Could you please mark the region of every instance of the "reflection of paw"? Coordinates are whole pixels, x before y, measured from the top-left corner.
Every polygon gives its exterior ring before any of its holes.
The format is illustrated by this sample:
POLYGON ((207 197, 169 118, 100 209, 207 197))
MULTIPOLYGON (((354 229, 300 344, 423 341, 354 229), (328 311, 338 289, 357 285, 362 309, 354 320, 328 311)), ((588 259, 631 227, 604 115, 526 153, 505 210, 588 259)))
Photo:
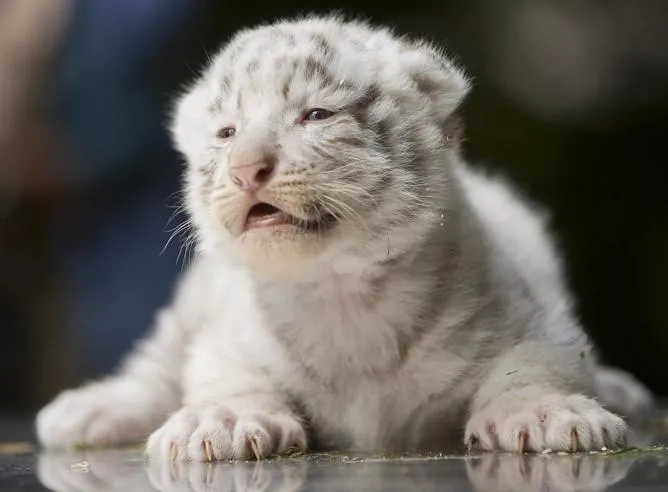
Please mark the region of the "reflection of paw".
POLYGON ((121 451, 98 451, 82 453, 43 453, 39 456, 37 473, 40 481, 45 487, 57 492, 88 491, 104 492, 119 491, 148 492, 153 490, 146 474, 140 454, 121 451))
POLYGON ((609 459, 604 457, 584 455, 570 456, 511 455, 487 454, 467 461, 467 474, 475 489, 481 492, 501 492, 510 491, 515 492, 545 490, 557 492, 594 491, 604 490, 625 478, 632 464, 630 460, 609 459))
POLYGON ((623 446, 627 438, 628 428, 622 419, 602 408, 597 402, 581 395, 550 395, 532 399, 509 393, 494 400, 471 418, 466 426, 465 441, 469 447, 479 447, 486 450, 525 451, 541 451, 547 449, 562 451, 594 450, 606 447, 611 449, 623 446))
POLYGON ((65 448, 81 444, 96 446, 107 446, 141 441, 153 430, 152 423, 147 421, 147 415, 153 415, 155 411, 149 411, 137 404, 142 398, 125 386, 101 383, 78 389, 64 392, 38 413, 36 421, 37 434, 40 442, 46 447, 65 448))
POLYGON ((260 412, 238 414, 226 407, 209 405, 200 407, 185 407, 176 413, 159 429, 150 436, 147 445, 147 456, 153 460, 206 461, 236 459, 263 458, 275 454, 283 454, 291 450, 306 450, 306 435, 302 426, 293 416, 286 414, 271 415, 260 412))
POLYGON ((148 471, 150 481, 155 489, 164 492, 260 492, 268 491, 274 492, 295 492, 302 489, 306 479, 308 466, 306 462, 296 463, 258 462, 253 463, 239 462, 231 464, 194 462, 190 463, 176 462, 151 462, 148 471))

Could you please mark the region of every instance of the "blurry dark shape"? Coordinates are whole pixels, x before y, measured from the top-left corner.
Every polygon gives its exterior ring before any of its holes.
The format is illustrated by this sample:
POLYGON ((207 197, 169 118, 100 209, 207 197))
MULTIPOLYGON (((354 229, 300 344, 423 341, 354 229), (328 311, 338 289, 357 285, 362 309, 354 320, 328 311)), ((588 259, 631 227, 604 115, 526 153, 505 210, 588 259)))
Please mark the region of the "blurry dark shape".
POLYGON ((667 97, 668 59, 665 52, 668 47, 668 3, 655 1, 631 2, 623 0, 576 2, 564 2, 548 0, 517 1, 516 11, 502 19, 491 32, 489 75, 500 83, 511 97, 526 105, 541 116, 577 122, 608 116, 615 110, 627 110, 651 104, 657 96, 667 97))
POLYGON ((165 126, 168 113, 165 105, 168 89, 158 63, 170 61, 169 53, 164 51, 175 31, 182 29, 189 16, 197 7, 178 0, 121 0, 92 2, 85 0, 75 0, 72 23, 65 46, 57 61, 53 114, 67 147, 66 155, 56 162, 58 174, 67 184, 83 190, 117 181, 124 175, 137 174, 141 168, 145 174, 166 168, 164 158, 174 162, 165 126), (157 152, 156 156, 146 156, 147 151, 157 152))
POLYGON ((1 5, 0 18, 0 358, 0 403, 7 399, 16 406, 21 406, 32 397, 32 388, 28 382, 34 381, 36 362, 35 340, 41 339, 40 316, 52 316, 52 322, 57 319, 56 311, 47 311, 44 299, 56 299, 48 289, 49 275, 43 273, 49 270, 48 244, 39 233, 44 214, 37 207, 21 206, 20 202, 38 194, 47 195, 53 191, 51 183, 41 171, 45 150, 53 145, 53 135, 49 126, 39 114, 47 99, 49 62, 58 46, 67 25, 70 1, 28 2, 21 0, 4 0, 1 5))
POLYGON ((22 157, 28 152, 23 144, 28 140, 43 142, 48 139, 48 131, 38 115, 40 107, 45 101, 45 79, 48 72, 48 61, 57 47, 67 23, 70 0, 55 0, 47 2, 27 2, 20 0, 3 0, 0 14, 0 98, 0 183, 0 215, 4 204, 7 208, 10 198, 14 199, 19 190, 30 190, 41 185, 41 173, 34 173, 34 163, 22 157))
POLYGON ((12 15, 1 17, 12 29, 1 30, 0 63, 5 62, 0 80, 0 150, 3 155, 0 185, 3 219, 0 239, 3 249, 0 305, 9 307, 1 319, 0 358, 13 363, 12 370, 3 371, 0 384, 17 382, 6 394, 16 406, 35 405, 67 385, 112 369, 133 341, 149 326, 156 307, 167 300, 179 269, 174 248, 159 256, 166 240, 165 227, 173 211, 164 205, 179 187, 179 160, 172 150, 165 127, 167 94, 173 90, 174 73, 168 68, 172 53, 167 48, 184 30, 201 4, 171 0, 133 0, 109 1, 65 0, 49 2, 13 1, 3 5, 12 15))
POLYGON ((179 188, 179 161, 172 149, 164 124, 167 118, 166 96, 171 88, 160 65, 172 61, 166 49, 174 35, 186 27, 192 13, 198 10, 198 4, 179 0, 120 0, 95 2, 76 0, 69 34, 61 54, 57 59, 52 120, 60 132, 63 153, 51 163, 69 194, 51 216, 50 232, 62 280, 65 323, 60 329, 77 363, 73 369, 77 375, 94 375, 110 371, 134 341, 149 327, 156 307, 166 302, 179 269, 173 249, 159 256, 166 239, 165 228, 172 212, 165 203, 179 188))

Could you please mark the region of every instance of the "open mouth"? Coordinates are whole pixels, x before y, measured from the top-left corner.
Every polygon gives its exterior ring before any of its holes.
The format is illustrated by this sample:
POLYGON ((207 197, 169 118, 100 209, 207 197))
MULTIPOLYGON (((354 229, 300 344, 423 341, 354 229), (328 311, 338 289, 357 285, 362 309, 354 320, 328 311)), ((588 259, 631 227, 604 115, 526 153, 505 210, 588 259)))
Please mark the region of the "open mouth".
POLYGON ((258 203, 249 210, 246 220, 244 229, 246 230, 287 225, 291 225, 306 230, 318 230, 325 222, 329 222, 329 218, 326 220, 308 220, 300 219, 283 211, 276 207, 267 203, 258 203))

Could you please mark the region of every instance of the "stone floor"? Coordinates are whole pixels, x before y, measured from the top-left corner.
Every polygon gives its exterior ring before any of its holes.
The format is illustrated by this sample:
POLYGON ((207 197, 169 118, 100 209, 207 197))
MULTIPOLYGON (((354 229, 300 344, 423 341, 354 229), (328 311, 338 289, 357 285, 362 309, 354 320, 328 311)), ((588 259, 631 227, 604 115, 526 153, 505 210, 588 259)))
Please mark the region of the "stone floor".
POLYGON ((104 492, 109 491, 143 492, 156 491, 170 492, 261 491, 295 492, 300 491, 524 491, 668 491, 668 447, 668 429, 665 418, 654 419, 651 429, 639 432, 633 440, 637 448, 618 453, 563 455, 556 454, 534 455, 488 454, 467 456, 373 457, 316 454, 258 462, 173 465, 147 464, 142 459, 140 452, 119 450, 71 453, 37 453, 30 444, 0 445, 0 491, 104 492))

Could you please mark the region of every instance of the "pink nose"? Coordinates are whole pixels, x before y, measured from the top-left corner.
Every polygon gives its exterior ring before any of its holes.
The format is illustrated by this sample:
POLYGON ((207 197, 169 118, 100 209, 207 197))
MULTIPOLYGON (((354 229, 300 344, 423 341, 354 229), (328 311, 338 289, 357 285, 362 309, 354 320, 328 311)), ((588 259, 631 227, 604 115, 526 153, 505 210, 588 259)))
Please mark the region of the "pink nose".
POLYGON ((245 191, 253 191, 258 189, 265 185, 270 179, 274 171, 275 165, 273 162, 267 159, 263 159, 250 164, 232 167, 229 172, 231 180, 235 186, 245 191))

